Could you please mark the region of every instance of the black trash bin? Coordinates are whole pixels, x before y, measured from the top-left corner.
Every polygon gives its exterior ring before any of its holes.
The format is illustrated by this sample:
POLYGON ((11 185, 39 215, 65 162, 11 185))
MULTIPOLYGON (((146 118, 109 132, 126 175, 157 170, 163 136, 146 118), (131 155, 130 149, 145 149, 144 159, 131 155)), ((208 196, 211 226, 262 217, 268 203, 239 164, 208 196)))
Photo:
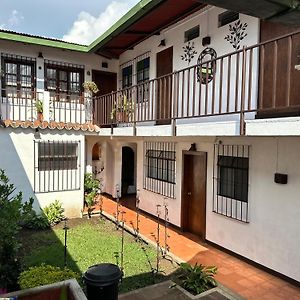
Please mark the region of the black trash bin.
POLYGON ((108 263, 103 263, 92 266, 84 273, 83 277, 86 285, 87 295, 88 300, 118 300, 118 287, 120 280, 122 277, 122 272, 117 265, 112 264, 108 263))

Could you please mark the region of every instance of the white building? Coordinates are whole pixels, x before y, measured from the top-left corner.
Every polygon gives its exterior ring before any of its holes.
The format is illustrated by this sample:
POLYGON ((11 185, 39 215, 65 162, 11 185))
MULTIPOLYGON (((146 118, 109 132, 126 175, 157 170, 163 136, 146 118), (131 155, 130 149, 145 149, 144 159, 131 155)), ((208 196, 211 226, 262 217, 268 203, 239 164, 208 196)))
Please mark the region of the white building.
MULTIPOLYGON (((170 223, 290 278, 300 282, 299 222, 300 162, 300 109, 299 32, 295 27, 263 21, 255 17, 192 1, 153 0, 141 2, 91 45, 84 46, 4 31, 0 31, 0 50, 2 59, 1 114, 8 127, 0 129, 0 167, 5 170, 18 189, 23 191, 25 199, 34 194, 38 204, 42 207, 56 199, 62 200, 69 216, 79 216, 83 205, 83 177, 85 172, 102 169, 103 191, 116 197, 116 186, 120 186, 123 195, 139 192, 140 209, 154 215, 158 204, 168 203, 170 223), (94 79, 101 92, 92 102, 82 96, 82 82, 94 79), (36 100, 42 100, 45 123, 37 121, 36 100)), ((225 0, 225 7, 233 9, 225 0)))

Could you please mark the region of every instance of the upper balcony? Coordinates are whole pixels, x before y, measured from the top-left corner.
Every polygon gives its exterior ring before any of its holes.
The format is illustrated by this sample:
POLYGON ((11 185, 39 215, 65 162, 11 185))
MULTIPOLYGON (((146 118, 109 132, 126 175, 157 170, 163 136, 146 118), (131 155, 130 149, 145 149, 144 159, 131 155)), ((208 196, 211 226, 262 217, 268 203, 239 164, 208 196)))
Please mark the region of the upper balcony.
MULTIPOLYGON (((300 51, 300 30, 290 34, 286 34, 274 39, 270 39, 258 44, 215 58, 213 53, 208 52, 204 55, 201 63, 172 73, 143 82, 139 84, 98 97, 94 97, 94 123, 103 127, 122 127, 122 124, 132 125, 134 134, 137 126, 171 124, 174 133, 180 133, 185 124, 195 124, 218 122, 222 124, 234 122, 236 134, 245 134, 245 125, 248 121, 263 118, 282 117, 300 115, 300 87, 299 83, 300 75, 299 55, 300 51)), ((193 128, 189 125, 185 128, 193 128)))
POLYGON ((21 90, 13 89, 3 89, 1 94, 0 113, 3 120, 20 121, 41 121, 39 122, 45 121, 50 122, 54 121, 58 123, 65 123, 84 124, 92 121, 92 112, 89 98, 82 95, 77 95, 71 96, 63 94, 52 94, 47 91, 34 91, 22 89, 21 90))

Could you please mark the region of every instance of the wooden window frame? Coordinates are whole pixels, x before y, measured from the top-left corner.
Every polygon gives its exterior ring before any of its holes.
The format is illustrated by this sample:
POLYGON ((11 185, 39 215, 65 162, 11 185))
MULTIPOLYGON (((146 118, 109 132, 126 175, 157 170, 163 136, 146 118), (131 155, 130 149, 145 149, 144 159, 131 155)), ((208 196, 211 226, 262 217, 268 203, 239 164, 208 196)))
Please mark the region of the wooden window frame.
POLYGON ((6 96, 6 92, 9 87, 13 88, 14 87, 16 88, 17 95, 16 96, 21 98, 22 92, 22 88, 30 88, 32 92, 31 97, 29 98, 33 98, 34 91, 36 87, 36 63, 34 59, 26 59, 28 58, 24 57, 5 56, 5 55, 1 57, 1 69, 2 69, 4 73, 2 77, 1 84, 2 82, 2 96, 4 97, 6 96), (15 86, 9 85, 7 85, 6 80, 7 73, 6 72, 6 65, 7 63, 16 64, 17 66, 16 80, 16 84, 15 86), (30 67, 31 69, 31 75, 27 77, 31 77, 31 85, 32 86, 22 87, 21 77, 22 77, 21 73, 20 68, 21 65, 25 65, 30 67))
POLYGON ((123 68, 122 69, 122 89, 125 89, 131 87, 133 83, 133 66, 132 64, 127 66, 123 68), (127 69, 130 70, 128 74, 124 74, 127 69), (129 78, 128 79, 128 80, 125 79, 129 78))
POLYGON ((57 95, 65 95, 69 96, 76 95, 80 96, 83 92, 84 73, 84 69, 80 68, 73 67, 48 63, 45 63, 44 71, 45 81, 45 89, 46 91, 53 92, 57 95), (55 90, 53 89, 49 89, 48 86, 48 82, 51 80, 48 78, 47 71, 49 69, 57 70, 56 71, 56 76, 55 80, 56 84, 55 90), (79 73, 79 88, 80 88, 78 92, 72 92, 71 87, 71 83, 75 81, 71 81, 71 73, 79 73), (60 72, 66 72, 67 74, 67 80, 65 81, 61 80, 59 76, 60 76, 60 72), (62 82, 66 83, 67 87, 67 91, 61 91, 60 85, 62 82))

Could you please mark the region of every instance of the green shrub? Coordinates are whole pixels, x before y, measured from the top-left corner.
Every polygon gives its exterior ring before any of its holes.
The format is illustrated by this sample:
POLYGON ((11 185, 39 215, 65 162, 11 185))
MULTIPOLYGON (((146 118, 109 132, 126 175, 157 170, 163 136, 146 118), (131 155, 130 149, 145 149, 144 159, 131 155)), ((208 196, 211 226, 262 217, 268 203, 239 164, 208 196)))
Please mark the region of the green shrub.
POLYGON ((20 246, 16 237, 20 229, 19 223, 22 217, 22 193, 20 192, 16 195, 14 185, 9 183, 9 179, 5 174, 4 170, 0 169, 0 288, 11 290, 15 289, 20 268, 19 262, 17 259, 17 253, 20 246))
POLYGON ((61 203, 57 200, 55 200, 55 201, 44 208, 43 211, 49 223, 52 225, 56 224, 65 219, 64 212, 64 210, 61 203))
POLYGON ((182 263, 180 266, 180 273, 179 279, 181 279, 181 284, 183 288, 195 295, 199 294, 212 288, 218 285, 214 277, 217 271, 217 267, 213 266, 205 266, 196 264, 194 267, 187 263, 182 263))
POLYGON ((98 179, 93 178, 93 174, 91 173, 86 173, 84 176, 84 190, 86 194, 93 192, 97 193, 100 188, 100 183, 98 179))
POLYGON ((50 227, 50 225, 47 218, 46 217, 43 213, 39 214, 38 214, 34 211, 32 207, 33 203, 33 199, 31 198, 30 200, 23 205, 22 215, 22 219, 20 223, 21 223, 22 227, 29 229, 46 229, 50 227))
POLYGON ((74 278, 78 280, 80 279, 80 275, 77 273, 67 268, 62 269, 54 266, 42 264, 41 266, 30 267, 28 270, 22 272, 19 277, 18 282, 21 289, 33 288, 38 286, 50 284, 61 281, 74 278))

